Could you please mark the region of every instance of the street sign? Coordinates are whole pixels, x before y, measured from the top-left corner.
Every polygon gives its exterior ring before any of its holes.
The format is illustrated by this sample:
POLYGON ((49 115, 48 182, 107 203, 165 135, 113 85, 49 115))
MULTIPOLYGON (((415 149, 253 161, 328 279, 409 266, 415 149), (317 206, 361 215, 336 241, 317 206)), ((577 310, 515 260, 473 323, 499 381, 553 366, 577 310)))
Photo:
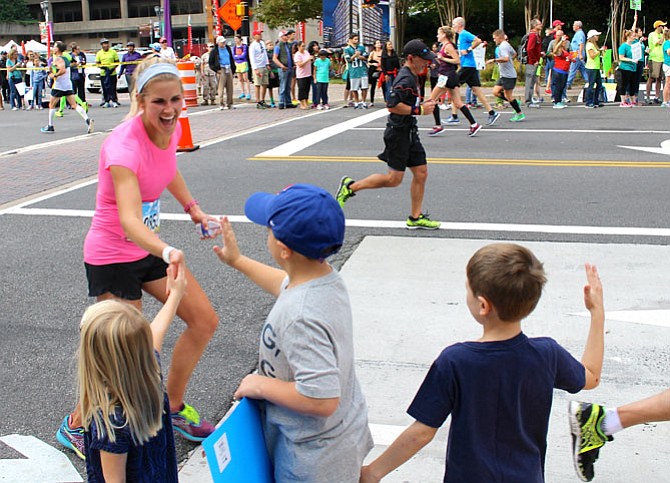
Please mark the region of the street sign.
POLYGON ((642 0, 630 0, 630 8, 634 10, 641 11, 641 8, 642 0))
POLYGON ((23 455, 24 459, 0 459, 0 481, 8 483, 40 482, 44 483, 79 482, 83 481, 80 475, 72 465, 66 455, 35 437, 13 434, 0 437, 0 441, 23 455))
POLYGON ((241 0, 228 0, 224 5, 219 8, 217 12, 222 19, 235 31, 240 30, 242 25, 242 19, 237 15, 236 11, 237 7, 241 2, 241 0))

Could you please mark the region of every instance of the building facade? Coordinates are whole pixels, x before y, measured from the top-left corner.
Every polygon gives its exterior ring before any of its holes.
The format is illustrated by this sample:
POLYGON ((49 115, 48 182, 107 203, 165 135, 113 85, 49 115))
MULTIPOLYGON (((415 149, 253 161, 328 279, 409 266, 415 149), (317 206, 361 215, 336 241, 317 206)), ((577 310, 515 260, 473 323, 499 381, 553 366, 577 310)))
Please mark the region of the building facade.
MULTIPOLYGON (((124 45, 131 40, 142 47, 157 40, 161 32, 160 27, 163 20, 156 12, 161 6, 161 0, 49 0, 49 18, 53 25, 53 39, 62 39, 68 42, 76 41, 83 50, 98 50, 100 38, 108 38, 112 44, 119 43, 124 45)), ((207 32, 207 18, 206 14, 207 0, 171 0, 170 5, 171 11, 172 33, 176 46, 187 38, 188 17, 191 16, 192 35, 195 43, 206 42, 207 32)), ((27 0, 29 9, 33 17, 43 22, 44 18, 39 0, 27 0)))

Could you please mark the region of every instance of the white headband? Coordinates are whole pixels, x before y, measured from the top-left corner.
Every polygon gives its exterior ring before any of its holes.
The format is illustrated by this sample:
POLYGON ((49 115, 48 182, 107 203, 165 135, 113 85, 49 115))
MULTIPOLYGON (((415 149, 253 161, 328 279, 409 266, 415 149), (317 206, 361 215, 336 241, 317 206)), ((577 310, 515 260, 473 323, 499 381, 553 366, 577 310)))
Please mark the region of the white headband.
POLYGON ((179 78, 179 72, 176 66, 173 64, 165 62, 159 62, 153 64, 139 74, 137 81, 137 93, 141 93, 146 84, 153 78, 162 74, 170 74, 179 78))

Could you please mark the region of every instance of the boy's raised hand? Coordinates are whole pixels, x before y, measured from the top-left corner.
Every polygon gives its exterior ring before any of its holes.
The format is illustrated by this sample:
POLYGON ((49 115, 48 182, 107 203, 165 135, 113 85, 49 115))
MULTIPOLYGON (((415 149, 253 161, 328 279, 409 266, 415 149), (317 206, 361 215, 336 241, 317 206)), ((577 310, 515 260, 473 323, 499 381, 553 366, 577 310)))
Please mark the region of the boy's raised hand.
POLYGON ((223 217, 219 219, 221 227, 222 246, 214 246, 213 250, 221 261, 231 266, 234 266, 235 262, 239 259, 241 255, 233 229, 227 217, 223 217))
POLYGON ((595 310, 604 311, 603 296, 603 291, 602 286, 596 266, 586 263, 585 266, 585 270, 587 279, 587 283, 584 287, 584 302, 587 309, 592 312, 595 310))

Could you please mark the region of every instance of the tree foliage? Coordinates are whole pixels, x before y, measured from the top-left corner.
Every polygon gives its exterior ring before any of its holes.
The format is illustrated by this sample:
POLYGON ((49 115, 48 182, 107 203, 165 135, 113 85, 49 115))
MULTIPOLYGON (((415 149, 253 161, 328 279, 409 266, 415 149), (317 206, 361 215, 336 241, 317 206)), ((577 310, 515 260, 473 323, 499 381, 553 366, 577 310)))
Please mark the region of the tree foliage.
POLYGON ((7 23, 34 21, 30 14, 27 4, 25 0, 0 0, 0 22, 7 23))
POLYGON ((468 6, 472 3, 468 0, 435 0, 435 6, 439 16, 440 21, 440 25, 451 25, 452 20, 457 17, 467 17, 468 11, 468 6))
POLYGON ((303 22, 309 19, 320 18, 323 11, 323 0, 263 0, 259 6, 254 9, 255 13, 260 21, 266 23, 269 27, 274 28, 289 25, 293 25, 299 22, 303 22))

